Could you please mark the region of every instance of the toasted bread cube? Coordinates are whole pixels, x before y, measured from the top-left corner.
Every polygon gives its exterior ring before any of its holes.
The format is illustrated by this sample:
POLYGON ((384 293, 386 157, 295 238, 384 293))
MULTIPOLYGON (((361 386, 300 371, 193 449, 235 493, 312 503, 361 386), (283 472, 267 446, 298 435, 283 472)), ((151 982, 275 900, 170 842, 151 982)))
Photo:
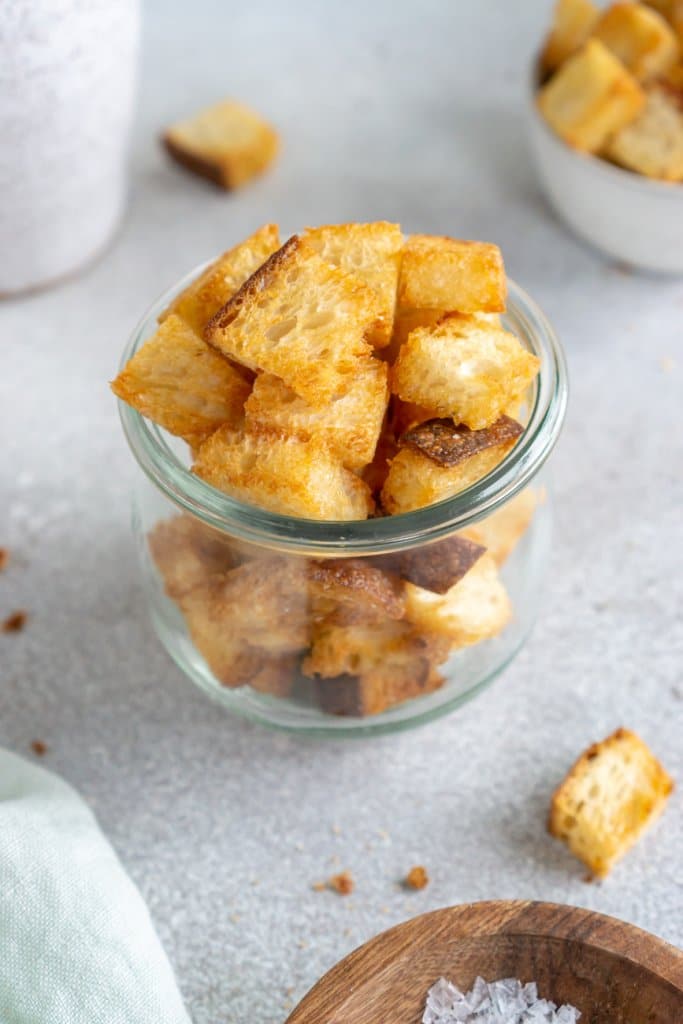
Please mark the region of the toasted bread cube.
POLYGON ((346 520, 365 519, 374 508, 367 484, 343 467, 318 437, 305 442, 295 437, 283 438, 266 434, 257 435, 226 429, 218 431, 199 448, 193 471, 208 483, 237 499, 281 514, 320 520, 346 520))
POLYGON ((527 487, 498 510, 484 519, 461 531, 460 535, 484 547, 500 567, 506 561, 530 525, 540 498, 534 489, 527 487))
POLYGON ((448 417, 476 431, 494 423, 511 403, 519 400, 535 377, 540 366, 540 360, 524 348, 514 334, 491 325, 485 325, 475 318, 455 315, 446 317, 434 327, 418 328, 412 332, 400 352, 392 374, 392 389, 402 400, 432 410, 436 416, 448 417))
POLYGON ((475 563, 486 551, 485 547, 463 536, 456 535, 430 544, 423 547, 380 557, 380 563, 388 570, 395 572, 403 579, 421 588, 440 594, 445 594, 461 579, 466 575, 475 563))
POLYGON ((205 331, 206 340, 225 355, 253 370, 265 371, 280 377, 291 390, 314 406, 322 406, 347 388, 358 369, 358 360, 372 352, 364 334, 376 323, 380 310, 377 295, 360 280, 332 266, 308 248, 295 235, 267 261, 209 323, 205 331))
POLYGON ((674 31, 661 15, 642 4, 630 2, 616 2, 603 12, 594 29, 593 35, 613 53, 637 80, 646 81, 665 72, 675 64, 680 54, 679 44, 674 31))
POLYGON ((430 505, 459 493, 490 472, 508 453, 522 433, 522 425, 504 415, 493 426, 477 431, 471 431, 463 425, 456 426, 449 420, 434 420, 423 423, 406 433, 400 440, 401 449, 393 460, 381 494, 382 505, 388 514, 399 514, 430 505))
POLYGON ((334 396, 327 405, 314 407, 298 396, 278 377, 265 373, 258 376, 245 407, 246 421, 250 430, 268 429, 287 435, 294 435, 305 440, 314 437, 322 438, 348 469, 360 469, 372 461, 379 437, 388 402, 388 370, 385 364, 374 358, 358 359, 356 374, 345 385, 345 390, 334 396))
POLYGON ((151 339, 141 347, 111 384, 113 392, 129 405, 173 434, 182 437, 194 449, 223 424, 235 425, 242 420, 245 401, 252 388, 246 375, 208 345, 177 315, 173 314, 166 319, 151 339))
MULTIPOLYGON (((654 8, 661 16, 665 18, 676 34, 681 49, 683 52, 683 0, 645 0, 647 6, 654 8)), ((671 69, 667 69, 667 77, 671 69)))
POLYGON ((552 26, 541 54, 541 65, 544 71, 551 71, 557 68, 587 40, 600 15, 600 9, 590 0, 557 0, 554 8, 552 26))
POLYGON ((351 223, 306 229, 301 240, 314 249, 323 259, 346 272, 358 275, 377 294, 379 302, 378 320, 371 330, 369 339, 376 348, 382 348, 389 344, 392 333, 403 237, 400 226, 386 222, 351 223))
POLYGON ((565 841, 571 851, 590 868, 594 875, 603 878, 661 813, 674 787, 672 780, 644 742, 634 732, 621 728, 606 739, 592 746, 580 756, 552 798, 548 829, 552 835, 565 841))
POLYGON ((374 670, 361 677, 343 676, 333 679, 320 678, 316 680, 316 688, 320 707, 325 713, 353 717, 362 717, 378 714, 408 700, 434 692, 444 684, 444 679, 434 667, 427 669, 424 659, 418 660, 416 672, 414 660, 406 659, 399 666, 399 672, 395 668, 374 670))
POLYGON ((398 620, 404 616, 405 602, 402 584, 396 575, 370 563, 369 559, 346 558, 311 562, 308 571, 309 591, 316 612, 333 612, 338 605, 350 605, 357 610, 361 609, 368 620, 378 616, 398 620))
POLYGON ((179 602, 193 643, 208 665, 212 673, 221 684, 228 687, 239 687, 247 684, 260 691, 284 697, 290 690, 297 661, 297 654, 281 653, 275 654, 252 646, 242 634, 231 629, 232 606, 226 602, 222 593, 222 579, 218 576, 182 595, 179 602))
POLYGON ((419 327, 433 326, 446 315, 444 310, 430 309, 397 309, 394 321, 393 332, 389 346, 381 352, 381 356, 391 364, 395 362, 401 347, 405 342, 412 331, 419 327))
POLYGON ((391 461, 398 451, 398 446, 393 431, 385 418, 375 452, 372 460, 361 472, 362 479, 366 482, 374 498, 379 499, 379 495, 388 475, 391 461))
POLYGON ((487 243, 426 235, 412 235, 405 244, 399 278, 398 299, 400 309, 426 309, 465 313, 486 312, 494 313, 504 311, 506 306, 507 284, 502 255, 498 246, 487 243))
POLYGON ((206 270, 175 298, 159 318, 161 323, 173 312, 181 317, 201 336, 206 324, 256 271, 280 246, 278 227, 274 224, 266 224, 245 240, 226 252, 210 265, 206 270))
POLYGON ((225 100, 205 109, 188 119, 174 124, 165 131, 162 142, 175 160, 192 171, 211 180, 226 190, 237 188, 265 170, 275 157, 279 146, 277 133, 259 114, 243 104, 230 100, 225 100))
POLYGON ((484 553, 454 586, 444 594, 438 594, 410 583, 406 584, 406 619, 425 632, 445 635, 457 648, 474 644, 497 635, 509 622, 512 612, 508 595, 499 577, 496 563, 490 555, 484 553))
POLYGON ((228 538, 189 515, 184 514, 168 520, 159 521, 148 535, 149 550, 164 582, 165 590, 169 597, 176 599, 182 596, 199 584, 206 583, 209 577, 217 573, 223 573, 239 564, 240 555, 228 538))
POLYGON ((591 38, 574 56, 570 57, 539 92, 537 99, 539 110, 552 129, 570 145, 579 150, 594 153, 602 149, 609 138, 638 116, 645 103, 645 96, 637 81, 599 40, 591 38))
POLYGON ((683 92, 683 63, 674 65, 661 80, 671 86, 680 93, 683 92))
POLYGON ((683 181, 683 92, 665 83, 648 88, 646 106, 640 115, 611 139, 605 151, 609 158, 627 168, 649 177, 675 182, 683 181))

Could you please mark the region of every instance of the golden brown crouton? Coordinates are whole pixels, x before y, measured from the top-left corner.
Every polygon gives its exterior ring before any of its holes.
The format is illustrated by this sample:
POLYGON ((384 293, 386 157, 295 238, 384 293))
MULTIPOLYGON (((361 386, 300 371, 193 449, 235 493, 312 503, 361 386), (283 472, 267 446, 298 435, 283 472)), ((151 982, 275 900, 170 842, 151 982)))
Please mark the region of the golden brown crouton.
POLYGON ((325 608, 331 610, 337 605, 351 604, 356 610, 361 610, 367 619, 377 615, 396 620, 402 618, 405 610, 405 600, 401 583, 396 575, 370 563, 368 559, 347 558, 310 562, 308 572, 309 590, 316 609, 325 608))
POLYGON ((314 406, 321 406, 346 389, 357 371, 359 358, 370 355, 371 350, 364 336, 381 315, 378 296, 357 277, 349 275, 328 263, 294 236, 260 268, 210 322, 205 330, 205 339, 225 355, 254 370, 263 370, 280 377, 291 390, 314 406))
POLYGON ((443 686, 445 680, 436 669, 426 668, 427 662, 420 658, 416 668, 413 662, 408 661, 403 671, 394 674, 391 669, 373 671, 362 677, 342 676, 336 679, 321 678, 316 680, 315 685, 320 706, 324 712, 341 716, 360 717, 378 714, 404 702, 433 692, 443 686))
POLYGON ((463 423, 475 431, 493 424, 511 403, 519 401, 538 372, 541 361, 523 347, 515 335, 472 317, 455 315, 445 317, 435 327, 416 328, 402 347, 392 373, 392 390, 403 400, 431 410, 435 416, 451 417, 456 423, 463 423))
POLYGON ((512 613, 510 601, 498 574, 496 563, 490 555, 484 553, 472 567, 450 590, 441 595, 409 583, 406 584, 406 619, 420 630, 448 637, 454 647, 467 646, 495 636, 507 625, 512 613))
POLYGON ((266 372, 258 376, 245 406, 246 422, 250 430, 268 429, 286 435, 294 435, 304 440, 317 437, 323 440, 348 469, 359 469, 369 464, 373 459, 388 402, 387 365, 374 358, 358 359, 356 373, 345 383, 345 390, 334 396, 326 405, 314 407, 298 396, 277 377, 266 372))
POLYGON ((394 321, 393 333, 389 347, 382 352, 382 357, 393 363, 398 355, 401 347, 405 342, 412 331, 419 327, 428 327, 433 326, 445 316, 445 311, 436 309, 397 309, 394 321))
POLYGON ((226 429, 215 432, 199 449, 193 471, 208 483, 237 499, 278 513, 312 519, 339 520, 365 519, 374 508, 369 490, 363 481, 341 465, 319 438, 303 441, 295 437, 285 438, 263 434, 257 435, 226 429))
POLYGON ((205 584, 196 587, 182 596, 179 603, 193 643, 205 660, 216 679, 224 686, 233 687, 248 685, 260 691, 283 696, 290 691, 298 655, 281 652, 275 654, 252 646, 242 634, 231 629, 231 606, 226 604, 221 588, 221 577, 214 577, 205 584))
POLYGON ((639 114, 645 103, 645 96, 637 81, 599 40, 591 38, 576 54, 569 58, 538 93, 537 102, 541 114, 556 133, 570 145, 580 150, 594 153, 602 149, 611 135, 619 131, 639 114))
POLYGON ((386 568, 394 571, 402 578, 422 588, 440 594, 445 594, 471 569, 474 564, 486 551, 485 547, 465 537, 456 535, 419 548, 380 557, 380 561, 386 568))
POLYGON ((389 474, 382 490, 382 505, 389 514, 398 514, 429 505, 449 497, 467 488, 491 471, 509 451, 522 433, 522 425, 504 415, 490 427, 477 431, 471 431, 463 425, 456 426, 450 420, 430 420, 407 432, 400 440, 401 449, 391 463, 389 474))
POLYGON ((677 62, 680 51, 675 32, 663 17, 655 11, 639 3, 627 2, 616 2, 605 10, 594 27, 593 36, 605 45, 638 81, 645 81, 663 73, 677 62))
POLYGON ((587 40, 600 15, 600 9, 590 0, 558 0, 555 4, 551 29, 541 54, 541 66, 544 71, 552 71, 558 67, 587 40))
POLYGON ((497 245, 428 235, 412 235, 404 246, 398 290, 398 302, 401 309, 424 309, 466 313, 485 312, 500 312, 505 310, 507 291, 505 270, 500 250, 497 245))
POLYGON ((237 565, 240 560, 230 541, 220 533, 186 513, 157 523, 147 536, 151 555, 163 579, 166 592, 171 598, 177 599, 201 583, 206 583, 210 575, 227 571, 237 565))
POLYGON ((581 755, 553 796, 548 827, 552 835, 565 841, 573 853, 588 866, 597 877, 604 877, 661 813, 674 786, 673 781, 643 741, 634 732, 621 728, 605 740, 592 746, 581 755))
POLYGON ((505 562, 531 523, 539 499, 536 491, 530 487, 527 487, 498 510, 484 519, 463 530, 460 535, 485 547, 500 567, 505 562))
POLYGON ((201 336, 206 324, 218 311, 280 246, 278 227, 274 224, 266 224, 245 240, 226 252, 215 261, 181 293, 175 298, 159 318, 162 323, 172 312, 181 317, 201 336))
POLYGON ((176 314, 168 317, 150 340, 141 347, 111 384, 113 392, 129 405, 173 434, 181 437, 195 449, 222 424, 236 425, 242 420, 244 403, 251 389, 247 376, 209 346, 176 314))
POLYGON ((653 8, 661 15, 665 18, 676 34, 679 42, 679 46, 683 49, 683 0, 645 0, 646 5, 653 8))
POLYGON ((374 498, 378 500, 382 488, 389 472, 390 461, 396 455, 398 448, 395 435, 385 419, 372 461, 362 470, 361 476, 368 486, 374 498))
POLYGON ((391 340, 403 236, 399 225, 386 222, 351 223, 306 229, 302 237, 303 243, 312 247, 323 259, 346 272, 358 275, 375 291, 379 300, 379 313, 377 322, 370 331, 369 338, 376 348, 384 348, 391 340))
POLYGON ((683 181, 683 89, 676 89, 665 82, 648 88, 646 106, 636 119, 613 137, 605 150, 605 155, 625 167, 652 178, 676 182, 683 181))
POLYGON ((278 150, 278 136, 274 129, 258 114, 243 104, 230 100, 225 100, 202 111, 187 120, 176 123, 166 130, 162 140, 167 150, 175 160, 192 171, 213 181, 226 190, 237 188, 265 170, 273 160, 278 150))

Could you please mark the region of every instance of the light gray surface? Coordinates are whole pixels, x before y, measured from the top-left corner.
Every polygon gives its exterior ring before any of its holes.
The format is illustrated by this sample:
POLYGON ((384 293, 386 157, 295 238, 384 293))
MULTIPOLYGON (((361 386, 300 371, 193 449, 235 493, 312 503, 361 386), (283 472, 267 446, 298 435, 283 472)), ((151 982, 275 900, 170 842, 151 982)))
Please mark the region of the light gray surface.
POLYGON ((680 944, 683 940, 681 796, 676 795, 659 826, 602 885, 586 885, 581 867, 543 832, 549 794, 579 750, 622 723, 640 731, 678 780, 683 780, 681 422, 683 283, 635 276, 608 264, 564 233, 538 194, 524 139, 521 104, 526 63, 549 5, 471 0, 424 4, 284 4, 162 3, 149 4, 131 206, 121 234, 101 262, 63 288, 0 307, 3 362, 0 383, 2 543, 12 548, 13 562, 0 579, 0 614, 25 606, 32 616, 23 634, 0 637, 0 742, 24 753, 35 736, 49 743, 46 761, 88 798, 147 900, 197 1024, 244 1020, 272 1022, 343 954, 382 928, 428 908, 480 898, 531 897, 581 904, 621 916, 680 944), (455 716, 412 733, 348 744, 305 742, 246 725, 221 713, 183 678, 160 650, 146 618, 129 529, 129 488, 134 472, 107 387, 127 335, 147 304, 185 270, 271 218, 288 226, 377 217, 398 218, 406 228, 495 240, 503 246, 509 271, 543 306, 565 341, 573 379, 566 433, 556 453, 557 533, 545 611, 527 648, 498 684, 455 716), (281 129, 285 151, 274 173, 236 196, 224 196, 167 163, 154 140, 161 125, 207 101, 231 92, 269 113, 281 129), (349 899, 310 890, 338 864, 354 872, 358 891, 349 899), (424 892, 409 897, 395 882, 416 861, 426 864, 434 880, 424 892))

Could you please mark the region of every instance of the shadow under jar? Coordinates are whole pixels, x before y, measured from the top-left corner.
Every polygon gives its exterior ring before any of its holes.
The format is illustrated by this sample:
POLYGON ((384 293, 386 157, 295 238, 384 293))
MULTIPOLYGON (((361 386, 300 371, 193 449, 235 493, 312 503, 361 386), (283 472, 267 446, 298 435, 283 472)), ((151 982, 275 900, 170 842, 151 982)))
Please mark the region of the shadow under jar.
MULTIPOLYGON (((230 711, 269 726, 312 734, 347 736, 392 731, 423 723, 452 711, 490 683, 519 651, 536 617, 550 544, 551 506, 545 462, 559 435, 567 402, 567 373, 561 346, 543 313, 512 281, 504 323, 541 362, 540 373, 527 396, 521 438, 493 471, 454 497, 406 514, 349 522, 312 521, 278 514, 232 499, 190 472, 191 455, 186 445, 120 402, 121 421, 133 454, 144 472, 134 494, 133 524, 153 623, 162 643, 185 674, 230 711), (459 562, 466 572, 443 593, 459 562)), ((199 273, 196 269, 157 302, 138 326, 122 358, 124 366, 155 330, 158 313, 199 273)))

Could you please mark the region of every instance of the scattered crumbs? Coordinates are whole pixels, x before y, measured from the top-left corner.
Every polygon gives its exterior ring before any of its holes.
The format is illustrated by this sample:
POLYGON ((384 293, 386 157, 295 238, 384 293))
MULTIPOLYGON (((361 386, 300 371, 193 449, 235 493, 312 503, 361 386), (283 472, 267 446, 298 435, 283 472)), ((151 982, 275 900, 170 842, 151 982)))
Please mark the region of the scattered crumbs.
POLYGON ((390 836, 389 832, 385 829, 377 829, 377 836, 386 842, 390 842, 390 836))
POLYGON ((352 893, 355 887, 354 879, 348 871, 344 871, 336 875, 332 876, 329 880, 328 884, 330 888, 341 895, 348 895, 352 893))
POLYGON ((284 1000, 283 1007, 286 1011, 292 1008, 294 1004, 292 999, 288 997, 284 1000))
POLYGON ((9 549, 0 546, 0 571, 5 569, 9 561, 9 549))
POLYGON ((250 883, 252 887, 256 887, 260 885, 260 879, 258 878, 253 878, 250 883))
POLYGON ((381 913, 387 915, 390 913, 390 908, 387 906, 383 906, 379 909, 381 913))
POLYGON ((508 1024, 577 1024, 581 1016, 580 1011, 568 1003, 558 1008, 554 1002, 539 997, 536 982, 524 984, 512 977, 488 983, 478 976, 470 992, 464 993, 454 985, 442 978, 428 991, 422 1024, 508 1024))
POLYGON ((411 868, 405 878, 405 886, 411 889, 420 890, 426 887, 429 883, 429 876, 424 866, 420 865, 416 865, 411 868))
POLYGON ((304 940, 299 940, 297 943, 298 948, 302 950, 304 950, 308 948, 308 942, 304 940))
POLYGON ((332 833, 336 836, 338 836, 342 834, 342 830, 340 826, 336 824, 333 824, 331 828, 332 833))
POLYGON ((241 917, 238 913, 234 913, 230 915, 230 920, 234 923, 238 923, 241 921, 241 917))
POLYGON ((21 631, 24 627, 28 617, 28 613, 23 610, 17 610, 8 616, 2 623, 1 630, 5 633, 12 633, 21 631))
POLYGON ((47 753, 48 749, 47 745, 42 741, 38 739, 34 739, 30 744, 32 752, 37 756, 42 757, 47 753))
MULTIPOLYGON (((660 364, 661 368, 665 373, 669 373, 673 371, 676 367, 676 363, 674 359, 668 356, 660 358, 660 364)), ((0 568, 2 568, 2 564, 0 560, 0 568)))
POLYGON ((311 887, 313 891, 318 892, 324 892, 327 888, 327 883, 323 882, 314 882, 311 887))
POLYGON ((293 996, 294 992, 294 986, 288 986, 285 990, 285 994, 286 996, 291 998, 293 996))

